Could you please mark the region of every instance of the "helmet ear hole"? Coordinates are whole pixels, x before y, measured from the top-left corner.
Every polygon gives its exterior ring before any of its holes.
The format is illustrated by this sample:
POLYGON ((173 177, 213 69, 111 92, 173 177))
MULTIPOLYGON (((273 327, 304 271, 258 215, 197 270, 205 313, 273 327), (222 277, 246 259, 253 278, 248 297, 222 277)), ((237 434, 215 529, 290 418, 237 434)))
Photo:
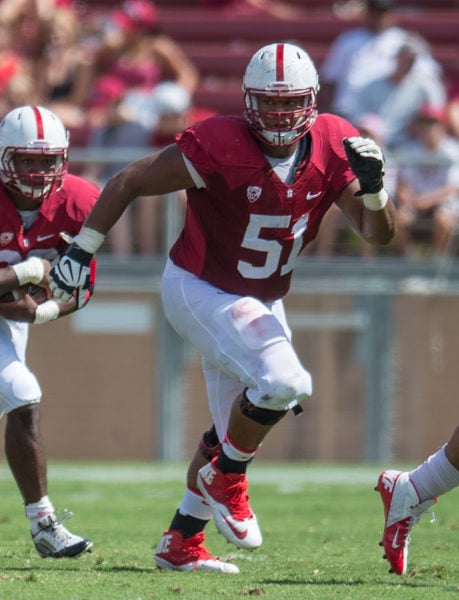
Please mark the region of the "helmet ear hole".
POLYGON ((46 198, 54 191, 61 188, 68 168, 68 158, 69 136, 67 131, 59 118, 46 108, 39 106, 26 105, 10 111, 0 122, 0 178, 6 188, 15 193, 31 199, 42 200, 46 198), (27 154, 36 157, 46 157, 50 159, 50 168, 45 170, 41 168, 36 171, 20 172, 15 163, 19 156, 27 154))
POLYGON ((319 88, 318 74, 308 54, 298 46, 286 43, 266 45, 254 54, 248 64, 244 75, 242 88, 244 92, 245 116, 253 132, 263 143, 274 146, 283 146, 295 143, 310 130, 317 116, 317 95, 319 88), (262 97, 275 98, 285 100, 281 108, 276 107, 271 110, 261 110, 259 104, 262 97))

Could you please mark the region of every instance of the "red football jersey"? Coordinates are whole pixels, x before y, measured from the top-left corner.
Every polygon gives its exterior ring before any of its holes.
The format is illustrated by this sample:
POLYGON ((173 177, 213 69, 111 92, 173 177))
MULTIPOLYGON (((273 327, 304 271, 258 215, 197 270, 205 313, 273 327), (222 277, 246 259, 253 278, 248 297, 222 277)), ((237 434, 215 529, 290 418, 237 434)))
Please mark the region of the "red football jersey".
POLYGON ((323 216, 340 193, 355 177, 346 158, 342 143, 342 138, 360 135, 348 121, 337 116, 325 114, 319 115, 311 131, 311 156, 299 166, 294 183, 288 184, 282 182, 271 167, 243 118, 222 116, 211 117, 191 127, 177 137, 178 146, 198 171, 206 184, 206 189, 191 189, 187 191, 188 198, 185 225, 170 254, 175 264, 217 287, 228 292, 269 301, 283 297, 288 291, 296 258, 306 244, 315 238, 323 216))
MULTIPOLYGON (((64 180, 64 184, 61 190, 53 193, 43 201, 38 214, 31 227, 25 230, 20 216, 6 189, 0 183, 0 267, 16 264, 33 255, 52 261, 66 251, 68 244, 60 237, 61 232, 72 238, 77 234, 99 195, 99 190, 96 185, 72 174, 67 174, 64 180)), ((92 268, 92 277, 95 278, 95 263, 92 268)))

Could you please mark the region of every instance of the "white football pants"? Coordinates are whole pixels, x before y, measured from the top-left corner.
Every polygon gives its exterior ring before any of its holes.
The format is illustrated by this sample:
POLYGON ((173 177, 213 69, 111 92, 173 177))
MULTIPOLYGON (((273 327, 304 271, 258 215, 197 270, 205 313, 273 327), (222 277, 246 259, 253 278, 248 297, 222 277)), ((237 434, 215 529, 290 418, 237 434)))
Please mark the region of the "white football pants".
POLYGON ((247 388, 247 397, 254 405, 271 410, 284 411, 294 406, 312 394, 312 381, 309 372, 304 369, 291 343, 291 333, 286 320, 283 304, 281 300, 266 304, 252 297, 244 297, 224 292, 175 265, 169 260, 163 273, 161 290, 163 306, 167 318, 176 331, 201 353, 210 411, 220 440, 224 438, 232 405, 235 399, 247 388))
POLYGON ((35 376, 25 364, 25 356, 28 339, 29 325, 25 323, 10 321, 0 317, 0 417, 16 408, 30 404, 36 403, 40 401, 42 393, 40 386, 35 376))

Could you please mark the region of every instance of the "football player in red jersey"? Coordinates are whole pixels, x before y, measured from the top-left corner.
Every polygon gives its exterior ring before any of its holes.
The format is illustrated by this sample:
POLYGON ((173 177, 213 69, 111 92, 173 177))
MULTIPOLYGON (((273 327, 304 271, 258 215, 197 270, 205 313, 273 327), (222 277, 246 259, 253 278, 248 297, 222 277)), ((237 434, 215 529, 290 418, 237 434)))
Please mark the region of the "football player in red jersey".
POLYGON ((317 113, 318 74, 307 53, 299 47, 288 43, 273 43, 258 50, 249 61, 243 80, 245 116, 215 116, 204 120, 178 135, 175 143, 156 154, 136 161, 110 179, 73 244, 51 271, 51 285, 57 298, 65 300, 77 290, 84 291, 90 261, 109 230, 134 198, 187 189, 186 224, 172 249, 162 277, 162 299, 165 312, 173 327, 201 353, 213 428, 205 434, 188 472, 186 493, 180 507, 156 549, 155 560, 160 568, 238 573, 238 567, 213 557, 204 545, 204 527, 211 516, 222 535, 238 547, 252 550, 261 545, 262 535, 248 501, 246 469, 267 433, 290 409, 299 410, 299 403, 312 395, 311 375, 301 364, 291 342, 291 336, 281 300, 287 294, 297 254, 316 236, 322 217, 335 202, 367 242, 387 245, 394 236, 395 209, 383 186, 383 154, 373 140, 360 137, 354 126, 337 116, 317 113))
POLYGON ((25 504, 25 513, 30 520, 32 539, 41 557, 75 557, 92 548, 92 542, 70 532, 60 523, 72 513, 56 516, 53 505, 47 494, 47 468, 39 424, 39 409, 42 392, 38 381, 25 362, 25 356, 30 323, 41 324, 68 314, 86 303, 93 289, 95 274, 95 261, 91 260, 84 292, 65 303, 47 296, 48 275, 51 263, 64 253, 72 239, 79 231, 98 195, 98 189, 95 185, 68 173, 68 134, 60 120, 46 108, 37 106, 22 106, 11 111, 0 121, 0 355, 0 415, 6 412, 5 447, 6 457, 25 504))

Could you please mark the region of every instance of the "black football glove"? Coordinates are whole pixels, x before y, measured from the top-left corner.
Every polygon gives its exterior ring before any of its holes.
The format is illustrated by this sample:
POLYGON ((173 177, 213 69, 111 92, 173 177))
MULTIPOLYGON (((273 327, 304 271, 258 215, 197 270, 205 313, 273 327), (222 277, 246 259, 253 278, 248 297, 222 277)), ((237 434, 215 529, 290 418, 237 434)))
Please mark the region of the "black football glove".
POLYGON ((93 255, 79 247, 77 243, 72 243, 67 251, 52 269, 49 275, 50 287, 55 297, 65 302, 69 300, 74 294, 75 290, 77 292, 75 296, 79 307, 85 304, 86 294, 90 287, 90 263, 93 255))
POLYGON ((372 139, 360 137, 343 138, 343 145, 349 162, 352 169, 359 181, 361 189, 356 195, 371 194, 377 193, 383 189, 384 161, 384 157, 381 149, 372 139))

